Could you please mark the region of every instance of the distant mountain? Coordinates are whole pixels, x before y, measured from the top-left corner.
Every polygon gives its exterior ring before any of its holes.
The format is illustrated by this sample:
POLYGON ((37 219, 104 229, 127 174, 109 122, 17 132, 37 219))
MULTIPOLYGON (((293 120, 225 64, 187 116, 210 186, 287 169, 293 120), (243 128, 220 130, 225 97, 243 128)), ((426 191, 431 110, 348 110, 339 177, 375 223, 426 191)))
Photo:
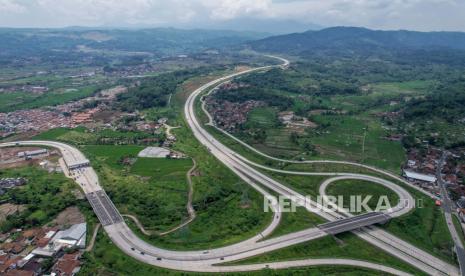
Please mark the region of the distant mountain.
MULTIPOLYGON (((319 30, 323 28, 322 26, 316 24, 310 23, 304 23, 297 21, 292 20, 274 19, 246 18, 237 18, 229 20, 223 21, 219 21, 214 24, 210 22, 206 22, 204 23, 200 21, 195 23, 195 26, 200 26, 201 28, 221 30, 220 29, 226 30, 243 31, 250 31, 262 33, 268 33, 272 35, 276 35, 300 32, 311 30, 319 30)), ((178 25, 181 27, 187 27, 189 26, 178 25)))
POLYGON ((227 47, 266 37, 267 35, 263 33, 216 30, 188 30, 169 28, 141 29, 118 29, 72 27, 61 29, 24 29, 0 28, 0 57, 34 55, 40 52, 42 56, 49 54, 53 55, 58 52, 81 51, 104 51, 141 52, 157 55, 172 55, 196 52, 207 49, 227 47))
POLYGON ((334 27, 316 31, 310 31, 270 37, 249 43, 248 45, 254 49, 260 51, 280 53, 278 52, 297 54, 312 51, 329 51, 343 53, 364 53, 381 50, 420 50, 443 49, 465 50, 465 33, 457 32, 424 32, 406 31, 402 30, 398 31, 379 31, 355 27, 334 27))

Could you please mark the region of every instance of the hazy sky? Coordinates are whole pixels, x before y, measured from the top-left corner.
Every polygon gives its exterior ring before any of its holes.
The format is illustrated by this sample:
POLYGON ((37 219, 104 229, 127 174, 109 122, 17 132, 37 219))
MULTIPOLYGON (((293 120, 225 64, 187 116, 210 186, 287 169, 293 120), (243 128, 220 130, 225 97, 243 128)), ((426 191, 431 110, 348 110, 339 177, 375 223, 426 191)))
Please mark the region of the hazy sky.
POLYGON ((354 26, 362 26, 378 29, 406 29, 427 31, 432 30, 456 30, 465 31, 465 0, 170 0, 11 0, 0 0, 0 26, 7 27, 54 27, 77 26, 166 26, 203 27, 228 22, 236 22, 240 25, 241 19, 249 18, 264 20, 294 20, 300 23, 313 23, 325 26, 347 25, 354 26))

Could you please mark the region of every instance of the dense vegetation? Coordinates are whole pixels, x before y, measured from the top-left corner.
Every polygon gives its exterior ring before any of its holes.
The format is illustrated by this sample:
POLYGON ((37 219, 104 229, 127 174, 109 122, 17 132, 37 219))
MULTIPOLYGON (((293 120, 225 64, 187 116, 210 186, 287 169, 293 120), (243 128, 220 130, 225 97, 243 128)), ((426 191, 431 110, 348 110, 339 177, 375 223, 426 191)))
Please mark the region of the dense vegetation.
POLYGON ((248 43, 252 48, 261 51, 290 54, 296 54, 301 56, 314 57, 337 56, 347 58, 363 57, 361 58, 378 57, 399 62, 414 62, 423 64, 434 63, 443 63, 461 65, 465 57, 465 33, 435 32, 426 33, 407 31, 375 31, 363 28, 349 27, 334 27, 316 31, 312 31, 271 37, 248 43))
POLYGON ((163 107, 167 105, 169 97, 174 93, 175 93, 178 86, 187 79, 200 74, 204 74, 211 71, 221 69, 213 67, 211 68, 201 68, 193 70, 181 70, 163 74, 150 78, 146 78, 137 86, 132 88, 127 93, 119 94, 117 98, 118 104, 117 106, 124 111, 128 111, 132 112, 136 110, 141 110, 156 107, 163 107))
POLYGON ((27 179, 27 184, 23 187, 8 190, 5 194, 1 196, 1 200, 7 200, 9 203, 26 206, 25 210, 17 214, 9 216, 0 226, 0 232, 5 232, 15 228, 27 228, 41 225, 50 221, 60 212, 66 208, 79 203, 72 191, 77 189, 72 180, 68 179, 61 173, 50 173, 36 167, 31 166, 18 169, 0 171, 0 178, 9 177, 23 177, 27 179))

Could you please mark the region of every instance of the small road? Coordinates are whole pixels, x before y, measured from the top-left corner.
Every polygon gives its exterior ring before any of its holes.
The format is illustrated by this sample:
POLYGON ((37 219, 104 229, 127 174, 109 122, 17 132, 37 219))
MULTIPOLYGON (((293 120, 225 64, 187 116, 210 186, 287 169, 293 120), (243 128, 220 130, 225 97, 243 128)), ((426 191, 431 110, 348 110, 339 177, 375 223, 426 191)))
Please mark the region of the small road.
POLYGON ((449 231, 454 242, 456 254, 460 267, 461 275, 465 275, 465 253, 464 246, 460 238, 461 233, 458 233, 453 221, 452 215, 453 209, 454 204, 450 198, 447 189, 446 184, 443 179, 442 174, 442 170, 446 160, 447 156, 447 152, 445 150, 442 155, 436 170, 436 175, 438 180, 438 184, 441 190, 442 206, 446 220, 449 231))
POLYGON ((88 252, 92 251, 95 244, 96 238, 99 230, 101 226, 100 222, 99 224, 98 222, 95 226, 93 234, 89 243, 85 250, 87 252, 88 252))

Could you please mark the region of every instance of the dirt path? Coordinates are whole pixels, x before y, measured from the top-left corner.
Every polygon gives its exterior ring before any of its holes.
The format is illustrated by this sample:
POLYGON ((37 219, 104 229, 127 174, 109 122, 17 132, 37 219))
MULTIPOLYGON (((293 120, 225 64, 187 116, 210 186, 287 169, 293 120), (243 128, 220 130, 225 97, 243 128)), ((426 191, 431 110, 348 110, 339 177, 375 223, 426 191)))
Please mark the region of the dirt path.
POLYGON ((194 191, 192 179, 192 175, 195 170, 197 166, 195 159, 192 159, 193 163, 193 167, 187 172, 186 176, 188 181, 189 189, 188 196, 188 200, 186 206, 189 217, 186 221, 175 227, 165 232, 156 232, 149 230, 145 229, 141 222, 138 219, 138 218, 132 215, 124 214, 122 216, 132 219, 136 225, 142 233, 149 236, 154 234, 159 236, 163 236, 171 233, 185 226, 190 223, 196 218, 196 214, 195 210, 192 205, 193 195, 194 191))
POLYGON ((87 252, 88 252, 92 251, 93 247, 94 247, 97 235, 101 225, 100 223, 97 223, 94 229, 94 231, 91 240, 85 250, 87 252))
POLYGON ((176 129, 181 127, 179 126, 175 127, 165 124, 164 125, 165 129, 166 127, 166 135, 170 136, 171 134, 172 136, 171 130, 176 129))

